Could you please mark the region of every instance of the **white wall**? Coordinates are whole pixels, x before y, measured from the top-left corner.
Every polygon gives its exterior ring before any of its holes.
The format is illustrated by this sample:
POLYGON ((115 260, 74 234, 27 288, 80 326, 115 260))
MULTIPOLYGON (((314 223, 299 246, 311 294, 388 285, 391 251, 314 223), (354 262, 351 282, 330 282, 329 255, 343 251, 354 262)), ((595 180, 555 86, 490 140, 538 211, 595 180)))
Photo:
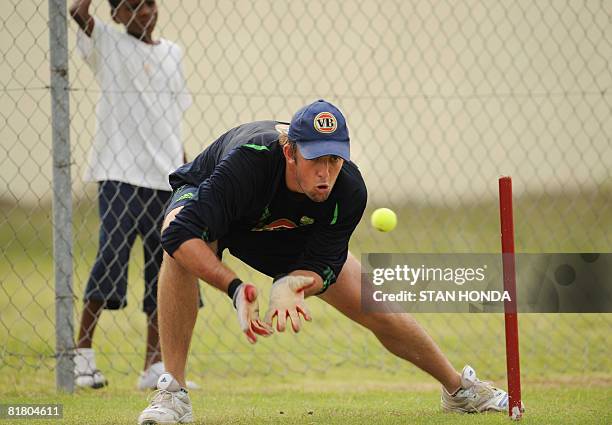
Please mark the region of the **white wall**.
MULTIPOLYGON (((611 182, 612 156, 612 28, 609 24, 612 2, 502 1, 430 2, 387 1, 371 2, 343 1, 278 2, 274 1, 159 1, 161 7, 157 35, 176 41, 186 49, 185 70, 195 100, 184 121, 185 144, 191 158, 227 128, 249 120, 276 118, 288 120, 298 106, 322 96, 337 103, 346 113, 352 135, 353 156, 365 175, 373 202, 412 200, 452 204, 458 201, 494 196, 499 174, 513 175, 517 191, 557 191, 593 188, 611 182)), ((0 10, 0 87, 0 199, 29 204, 50 200, 51 144, 48 50, 47 7, 46 1, 5 3, 0 10)), ((73 159, 76 197, 94 186, 80 181, 94 127, 94 106, 99 92, 90 72, 74 52, 76 24, 69 21, 71 60, 70 64, 73 159)), ((98 14, 108 20, 108 4, 96 0, 98 14)))

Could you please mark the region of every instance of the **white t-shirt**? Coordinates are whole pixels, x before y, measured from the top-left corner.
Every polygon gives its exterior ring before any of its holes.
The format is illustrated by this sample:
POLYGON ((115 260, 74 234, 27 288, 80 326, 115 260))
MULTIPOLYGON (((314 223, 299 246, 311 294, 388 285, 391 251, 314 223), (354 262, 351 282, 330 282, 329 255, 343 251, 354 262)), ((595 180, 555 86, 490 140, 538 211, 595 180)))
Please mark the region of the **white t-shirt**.
POLYGON ((183 148, 180 135, 180 129, 183 112, 191 105, 191 97, 186 88, 181 65, 182 52, 179 46, 163 38, 158 45, 149 45, 94 18, 95 24, 90 38, 79 28, 77 36, 77 49, 94 73, 101 91, 96 110, 97 121, 94 141, 84 177, 86 181, 116 180, 147 188, 169 190, 168 175, 183 163, 183 148))

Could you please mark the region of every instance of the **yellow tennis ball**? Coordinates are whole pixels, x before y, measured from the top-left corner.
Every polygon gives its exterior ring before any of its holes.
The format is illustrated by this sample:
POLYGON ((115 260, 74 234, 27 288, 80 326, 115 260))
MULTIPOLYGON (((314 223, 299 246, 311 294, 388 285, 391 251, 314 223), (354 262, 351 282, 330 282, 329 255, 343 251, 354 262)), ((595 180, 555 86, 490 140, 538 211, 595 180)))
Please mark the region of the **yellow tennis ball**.
POLYGON ((371 223, 373 227, 380 231, 384 232, 388 232, 392 230, 396 227, 397 223, 397 217, 394 211, 388 208, 379 208, 374 211, 371 216, 371 223))

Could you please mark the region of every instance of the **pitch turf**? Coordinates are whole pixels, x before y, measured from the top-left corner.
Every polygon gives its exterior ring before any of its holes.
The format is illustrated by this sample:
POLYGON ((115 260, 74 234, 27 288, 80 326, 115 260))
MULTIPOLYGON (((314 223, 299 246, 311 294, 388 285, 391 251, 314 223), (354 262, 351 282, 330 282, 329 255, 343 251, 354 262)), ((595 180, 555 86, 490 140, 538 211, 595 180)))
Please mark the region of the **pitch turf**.
MULTIPOLYGON (((191 378, 203 384, 203 390, 191 392, 197 421, 205 424, 291 424, 508 423, 505 414, 453 416, 439 412, 439 389, 430 378, 386 354, 372 336, 326 309, 318 301, 309 302, 315 319, 299 336, 282 335, 251 348, 237 332, 230 306, 225 296, 206 290, 207 304, 198 321, 190 362, 191 378)), ((130 270, 130 304, 125 311, 104 314, 96 338, 99 365, 111 382, 110 388, 57 396, 54 391, 53 360, 53 303, 50 210, 21 210, 0 206, 0 347, 0 403, 34 403, 51 402, 64 404, 65 418, 61 421, 39 421, 35 423, 133 423, 146 404, 146 394, 132 390, 142 361, 144 317, 137 309, 142 286, 138 271, 143 260, 136 250, 130 270)), ((611 423, 612 371, 610 336, 611 315, 523 315, 520 320, 524 402, 528 410, 522 423, 587 424, 611 423)), ((493 252, 499 248, 496 205, 484 203, 456 210, 413 206, 398 210, 401 225, 388 236, 372 232, 362 224, 358 229, 352 250, 367 252, 401 251, 438 252, 493 252)), ((608 251, 612 218, 609 207, 610 189, 596 196, 582 195, 586 200, 548 197, 517 200, 517 249, 534 252, 608 251), (571 229, 563 233, 552 229, 571 229)), ((469 362, 475 367, 480 377, 504 387, 503 322, 501 315, 422 315, 418 317, 458 368, 469 362)), ((77 208, 75 234, 75 293, 80 294, 95 252, 96 215, 77 208)), ((80 295, 76 295, 75 307, 78 312, 80 295)))
MULTIPOLYGON (((439 410, 439 390, 431 383, 401 383, 396 376, 383 374, 362 379, 360 369, 340 371, 348 376, 306 376, 280 382, 270 379, 252 381, 241 379, 225 382, 218 380, 206 383, 203 389, 191 392, 196 423, 205 424, 395 424, 501 424, 511 422, 505 414, 490 413, 481 415, 446 414, 439 410)), ((554 383, 534 383, 524 385, 524 400, 528 409, 521 423, 527 424, 603 424, 612 422, 612 413, 609 406, 612 390, 600 382, 583 387, 554 383)), ((64 407, 64 420, 35 421, 39 424, 110 424, 134 424, 139 413, 146 405, 146 394, 119 388, 115 385, 106 389, 85 391, 72 396, 56 396, 50 391, 25 394, 19 391, 0 392, 1 402, 38 403, 62 403, 64 407)))

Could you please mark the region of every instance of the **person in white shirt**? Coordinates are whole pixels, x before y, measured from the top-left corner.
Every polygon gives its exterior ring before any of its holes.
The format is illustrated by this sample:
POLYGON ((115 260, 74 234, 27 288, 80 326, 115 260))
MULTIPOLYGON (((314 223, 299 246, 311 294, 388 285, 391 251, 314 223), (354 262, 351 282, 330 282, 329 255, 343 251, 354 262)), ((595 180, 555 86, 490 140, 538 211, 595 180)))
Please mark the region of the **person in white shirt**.
POLYGON ((168 174, 186 161, 180 135, 180 126, 183 113, 191 105, 191 97, 186 88, 181 65, 182 52, 179 46, 167 40, 152 38, 158 15, 156 0, 109 0, 112 19, 126 28, 124 33, 89 14, 91 0, 74 0, 69 12, 79 26, 76 49, 94 74, 101 91, 96 110, 96 131, 85 173, 85 180, 98 182, 98 202, 101 221, 98 252, 85 290, 83 311, 75 356, 75 382, 78 387, 100 388, 107 385, 107 380, 96 367, 92 342, 94 331, 102 310, 124 308, 127 303, 127 274, 130 251, 137 234, 142 238, 145 262, 144 270, 145 288, 143 310, 147 316, 147 340, 145 364, 137 385, 142 389, 155 387, 159 375, 164 372, 159 343, 157 316, 157 280, 162 257, 160 231, 165 207, 171 195, 168 174))

